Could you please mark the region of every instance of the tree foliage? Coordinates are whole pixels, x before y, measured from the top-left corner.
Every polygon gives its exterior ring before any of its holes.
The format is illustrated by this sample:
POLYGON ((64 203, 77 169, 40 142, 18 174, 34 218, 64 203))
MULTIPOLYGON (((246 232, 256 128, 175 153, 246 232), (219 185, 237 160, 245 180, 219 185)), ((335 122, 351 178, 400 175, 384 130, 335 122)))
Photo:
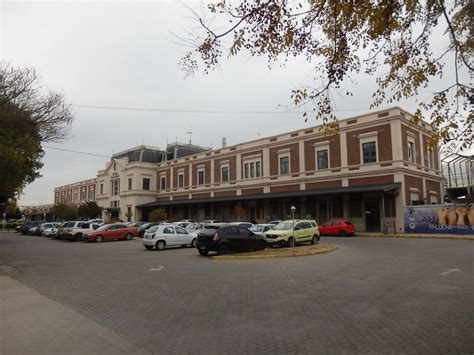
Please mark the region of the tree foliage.
POLYGON ((79 206, 77 212, 79 217, 83 219, 91 219, 100 218, 102 212, 102 208, 98 206, 96 202, 94 201, 89 201, 91 202, 86 202, 86 203, 79 206))
MULTIPOLYGON (((314 68, 313 78, 316 85, 291 90, 291 98, 296 106, 312 105, 312 115, 317 119, 323 119, 323 129, 328 133, 334 132, 337 128, 333 96, 334 91, 348 95, 354 94, 343 86, 354 74, 361 73, 375 77, 377 88, 373 95, 372 108, 406 99, 418 97, 419 106, 412 120, 413 125, 418 123, 425 116, 437 130, 430 143, 434 145, 441 141, 445 143, 460 142, 462 147, 469 147, 472 142, 473 115, 469 109, 474 92, 469 82, 469 75, 461 75, 467 71, 472 76, 473 71, 472 54, 474 40, 472 35, 474 7, 471 2, 464 0, 446 3, 442 0, 377 1, 373 0, 348 1, 332 0, 227 1, 221 0, 208 5, 201 15, 194 13, 204 33, 195 33, 193 48, 182 59, 182 65, 187 74, 193 74, 199 67, 198 59, 203 61, 205 74, 219 65, 227 49, 228 56, 235 56, 245 51, 254 56, 266 56, 270 64, 302 55, 314 68), (442 87, 437 87, 428 98, 422 97, 430 84, 444 76, 450 60, 456 74, 453 82, 442 81, 442 87), (443 27, 450 43, 439 54, 433 51, 431 44, 439 41, 439 26, 443 27), (219 22, 213 26, 208 16, 219 22)), ((305 120, 310 117, 304 113, 305 120)))
POLYGON ((55 205, 51 208, 49 213, 53 216, 54 216, 59 220, 67 221, 69 220, 73 220, 77 219, 78 215, 78 209, 72 206, 69 206, 65 204, 60 203, 55 205))
POLYGON ((40 143, 44 142, 59 141, 67 137, 70 124, 72 120, 72 115, 62 95, 44 90, 34 69, 30 68, 18 69, 4 63, 0 63, 0 197, 0 203, 3 203, 17 194, 28 184, 40 177, 39 170, 42 166, 41 160, 44 154, 40 143))
POLYGON ((167 214, 165 210, 166 209, 161 208, 157 208, 159 209, 155 209, 149 214, 149 218, 150 222, 158 222, 167 220, 167 214))

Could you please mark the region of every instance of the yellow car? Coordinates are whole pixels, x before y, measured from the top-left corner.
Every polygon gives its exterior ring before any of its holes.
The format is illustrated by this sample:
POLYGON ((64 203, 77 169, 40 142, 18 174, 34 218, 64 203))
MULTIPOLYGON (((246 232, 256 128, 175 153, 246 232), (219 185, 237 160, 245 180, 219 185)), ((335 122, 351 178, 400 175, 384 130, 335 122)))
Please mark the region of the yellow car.
POLYGON ((294 220, 294 231, 293 228, 293 220, 287 220, 281 222, 272 229, 264 233, 267 243, 272 246, 276 245, 285 246, 292 246, 293 242, 293 236, 294 236, 296 243, 307 242, 314 244, 318 242, 320 235, 317 223, 313 220, 294 220))

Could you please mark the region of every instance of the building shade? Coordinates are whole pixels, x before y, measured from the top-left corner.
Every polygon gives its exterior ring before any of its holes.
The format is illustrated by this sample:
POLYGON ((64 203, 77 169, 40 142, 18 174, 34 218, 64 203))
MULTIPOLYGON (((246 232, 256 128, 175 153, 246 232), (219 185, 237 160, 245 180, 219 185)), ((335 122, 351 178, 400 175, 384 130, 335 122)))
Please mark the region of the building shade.
POLYGON ((343 187, 323 189, 316 189, 295 191, 267 193, 255 195, 246 195, 226 197, 218 197, 202 199, 195 199, 172 201, 167 201, 153 202, 136 206, 139 208, 149 208, 176 205, 195 204, 217 202, 228 202, 265 199, 274 198, 297 197, 307 196, 330 195, 339 194, 358 193, 381 192, 388 192, 401 188, 401 183, 389 183, 387 184, 367 185, 363 186, 343 187))

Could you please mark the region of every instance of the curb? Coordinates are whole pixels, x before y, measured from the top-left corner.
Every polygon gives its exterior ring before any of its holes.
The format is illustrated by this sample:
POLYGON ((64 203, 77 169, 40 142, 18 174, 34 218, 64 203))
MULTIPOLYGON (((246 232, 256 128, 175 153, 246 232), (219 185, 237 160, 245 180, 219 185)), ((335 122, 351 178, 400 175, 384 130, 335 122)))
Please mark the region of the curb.
POLYGON ((402 235, 398 234, 394 235, 366 235, 358 234, 354 237, 371 238, 396 238, 427 239, 442 239, 463 240, 467 240, 474 241, 474 237, 452 236, 442 236, 428 235, 424 236, 412 235, 402 235))
POLYGON ((297 251, 295 256, 291 253, 280 254, 254 255, 250 253, 244 253, 237 255, 223 255, 211 256, 211 259, 216 260, 233 260, 266 259, 287 258, 307 256, 329 253, 338 249, 338 246, 334 244, 330 244, 328 245, 324 245, 324 247, 319 249, 310 250, 302 251, 297 251))

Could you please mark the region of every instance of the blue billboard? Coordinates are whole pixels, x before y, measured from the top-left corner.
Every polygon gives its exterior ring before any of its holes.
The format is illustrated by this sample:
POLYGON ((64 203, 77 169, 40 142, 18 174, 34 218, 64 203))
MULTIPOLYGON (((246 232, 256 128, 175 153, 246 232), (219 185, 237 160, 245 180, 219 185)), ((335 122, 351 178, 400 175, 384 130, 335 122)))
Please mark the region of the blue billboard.
POLYGON ((419 206, 404 207, 404 229, 405 233, 419 233, 442 234, 474 235, 474 206, 454 205, 423 205, 419 206))

